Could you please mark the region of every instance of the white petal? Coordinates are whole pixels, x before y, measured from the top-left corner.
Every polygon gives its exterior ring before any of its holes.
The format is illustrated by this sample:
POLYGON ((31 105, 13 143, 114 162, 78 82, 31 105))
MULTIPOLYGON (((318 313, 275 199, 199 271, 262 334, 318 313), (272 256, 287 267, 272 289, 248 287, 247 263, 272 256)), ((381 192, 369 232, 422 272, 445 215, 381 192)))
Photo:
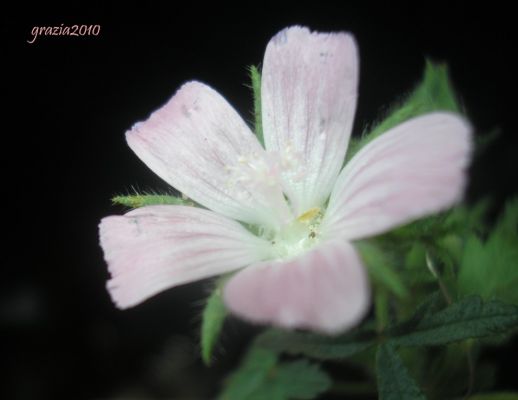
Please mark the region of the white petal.
POLYGON ((471 152, 471 126, 465 119, 456 114, 444 112, 435 112, 412 119, 392 129, 365 146, 346 166, 338 178, 330 198, 329 205, 321 226, 322 232, 330 237, 338 236, 349 239, 358 239, 381 233, 420 217, 446 209, 461 199, 466 183, 466 172, 471 152))
POLYGON ((100 226, 100 240, 111 275, 108 288, 115 303, 121 308, 131 307, 168 288, 234 270, 265 258, 268 250, 267 243, 248 232, 242 225, 208 210, 191 207, 163 205, 139 208, 122 216, 112 216, 102 219, 100 226))
POLYGON ((303 255, 288 261, 265 261, 249 267, 239 272, 229 280, 224 289, 225 303, 232 313, 252 322, 276 325, 285 328, 305 328, 329 334, 339 333, 358 324, 368 311, 370 303, 370 291, 366 272, 355 250, 350 243, 334 241, 321 244, 303 255))
POLYGON ((278 153, 283 163, 285 191, 298 215, 313 207, 320 207, 327 198, 342 165, 352 126, 356 106, 358 78, 358 57, 356 44, 352 36, 345 33, 311 33, 307 28, 293 27, 279 32, 269 43, 266 50, 262 72, 262 98, 263 126, 266 150, 278 153))
POLYGON ((151 115, 149 119, 143 123, 136 124, 126 136, 129 145, 144 163, 158 175, 178 190, 202 205, 231 218, 251 223, 259 223, 270 226, 276 226, 281 222, 289 219, 290 215, 277 178, 275 167, 268 159, 266 153, 247 126, 231 106, 216 92, 207 86, 197 82, 191 82, 184 85, 166 105, 151 115))

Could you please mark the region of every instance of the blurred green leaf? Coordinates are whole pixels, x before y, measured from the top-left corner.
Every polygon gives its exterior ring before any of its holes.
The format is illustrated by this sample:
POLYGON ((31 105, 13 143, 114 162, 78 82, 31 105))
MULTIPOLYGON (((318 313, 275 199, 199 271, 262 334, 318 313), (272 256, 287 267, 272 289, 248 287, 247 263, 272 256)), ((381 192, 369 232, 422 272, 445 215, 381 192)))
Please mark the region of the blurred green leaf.
POLYGON ((201 335, 201 348, 202 358, 205 364, 209 365, 211 362, 213 351, 221 332, 227 313, 222 297, 222 286, 227 279, 223 278, 218 281, 214 290, 207 300, 205 307, 202 314, 201 335))
POLYGON ((424 400, 425 397, 403 363, 400 357, 394 348, 390 343, 384 343, 378 347, 376 358, 376 364, 379 398, 381 400, 424 400))
POLYGON ((356 249, 358 249, 371 278, 378 284, 382 286, 400 298, 404 298, 408 296, 408 291, 401 279, 399 275, 394 269, 394 262, 390 260, 389 253, 383 251, 375 245, 367 241, 362 241, 355 243, 356 249))
MULTIPOLYGON (((315 397, 319 394, 328 390, 331 385, 331 381, 327 374, 321 370, 317 364, 311 363, 306 360, 297 360, 299 361, 286 362, 279 365, 273 376, 270 380, 269 385, 273 385, 269 389, 273 392, 279 394, 279 399, 311 399, 315 397)), ((266 396, 261 398, 269 399, 273 397, 266 396)))
POLYGON ((252 347, 241 366, 236 372, 231 375, 223 392, 220 396, 220 400, 259 400, 263 399, 274 400, 301 399, 311 399, 330 388, 331 380, 317 365, 311 363, 306 360, 278 363, 277 355, 273 352, 259 347, 252 347))
POLYGON ((252 399, 254 394, 258 392, 265 383, 270 372, 275 367, 278 358, 276 354, 270 351, 260 348, 252 347, 248 352, 238 370, 233 373, 229 378, 224 390, 220 396, 220 400, 227 400, 252 399))
POLYGON ((440 110, 445 111, 460 112, 461 108, 450 82, 446 64, 436 64, 430 61, 426 61, 425 69, 423 78, 421 82, 407 98, 406 100, 392 108, 385 119, 377 125, 370 129, 359 139, 351 139, 346 157, 346 161, 350 160, 361 148, 380 135, 390 129, 414 117, 427 113, 440 110))
POLYGON ((470 296, 433 314, 425 316, 412 326, 407 322, 403 323, 406 329, 397 326, 388 332, 389 340, 394 344, 405 346, 434 345, 440 345, 471 338, 480 338, 506 332, 518 327, 518 307, 497 301, 491 301, 484 303, 478 296, 470 296))
POLYGON ((337 336, 328 336, 291 331, 285 331, 277 329, 270 329, 257 337, 255 343, 259 346, 278 352, 285 352, 289 354, 296 355, 301 354, 310 357, 323 360, 330 359, 342 359, 367 349, 375 343, 376 333, 371 331, 359 334, 348 334, 337 336))
POLYGON ((421 303, 419 303, 411 317, 404 321, 390 327, 387 334, 390 336, 396 337, 404 335, 415 330, 422 320, 433 315, 442 309, 446 305, 440 290, 428 295, 421 303))
POLYGON ((510 303, 518 305, 518 251, 518 198, 508 202, 505 209, 494 228, 490 233, 486 240, 482 240, 475 234, 470 235, 464 248, 458 276, 458 290, 461 295, 477 294, 486 299, 498 299, 510 303))
MULTIPOLYGON (((448 238, 445 240, 452 240, 451 236, 463 236, 474 231, 477 232, 483 232, 485 228, 485 215, 489 205, 489 200, 483 200, 471 206, 464 206, 460 205, 444 212, 429 216, 412 222, 408 224, 393 230, 382 237, 383 240, 393 243, 404 242, 413 243, 417 240, 429 244, 434 242, 439 238, 448 238)), ((445 243, 446 246, 451 246, 453 243, 445 243)))

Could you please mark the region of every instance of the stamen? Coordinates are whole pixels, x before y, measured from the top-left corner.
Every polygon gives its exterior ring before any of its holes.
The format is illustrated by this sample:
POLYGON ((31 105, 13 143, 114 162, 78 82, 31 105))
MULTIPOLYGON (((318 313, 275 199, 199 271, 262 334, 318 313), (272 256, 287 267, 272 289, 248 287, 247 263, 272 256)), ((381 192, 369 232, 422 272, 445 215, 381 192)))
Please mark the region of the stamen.
POLYGON ((288 143, 283 146, 281 152, 278 157, 279 157, 279 163, 282 170, 283 175, 288 178, 293 182, 299 182, 303 179, 307 172, 306 169, 305 164, 303 161, 303 155, 299 152, 295 151, 292 144, 288 142, 288 143))
POLYGON ((270 228, 278 229, 283 225, 287 224, 293 217, 282 191, 279 165, 275 157, 265 153, 249 152, 251 153, 241 154, 226 164, 225 169, 227 173, 227 178, 224 190, 228 191, 229 194, 243 202, 249 203, 257 213, 254 217, 258 222, 261 221, 270 228))
POLYGON ((278 182, 275 165, 260 157, 256 154, 252 154, 248 155, 240 155, 234 165, 228 165, 224 168, 229 172, 229 186, 233 188, 236 184, 243 183, 250 183, 251 189, 256 188, 258 189, 262 188, 275 186, 278 182))

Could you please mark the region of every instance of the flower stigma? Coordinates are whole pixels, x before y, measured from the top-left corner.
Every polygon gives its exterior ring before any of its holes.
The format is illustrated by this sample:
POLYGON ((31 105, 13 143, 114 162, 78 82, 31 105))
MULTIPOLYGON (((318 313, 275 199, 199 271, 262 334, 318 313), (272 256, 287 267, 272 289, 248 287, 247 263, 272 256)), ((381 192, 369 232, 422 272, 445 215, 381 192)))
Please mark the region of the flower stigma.
POLYGON ((322 218, 322 210, 318 207, 313 207, 302 214, 290 223, 274 234, 270 240, 272 245, 273 252, 272 256, 276 259, 289 259, 297 256, 307 251, 317 243, 318 243, 320 234, 319 228, 322 218))

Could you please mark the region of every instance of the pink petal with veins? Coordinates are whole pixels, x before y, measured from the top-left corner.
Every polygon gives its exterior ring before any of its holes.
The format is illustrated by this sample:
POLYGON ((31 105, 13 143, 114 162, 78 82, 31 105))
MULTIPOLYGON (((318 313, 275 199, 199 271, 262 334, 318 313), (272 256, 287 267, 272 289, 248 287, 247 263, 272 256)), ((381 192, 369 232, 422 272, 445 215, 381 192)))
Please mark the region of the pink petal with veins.
POLYGON ((100 240, 111 275, 108 288, 112 298, 119 308, 131 307, 168 288, 235 270, 265 258, 268 243, 252 235, 240 224, 208 210, 191 207, 163 205, 139 208, 121 216, 112 216, 104 218, 100 224, 100 240))
POLYGON ((262 118, 266 150, 279 154, 284 165, 283 183, 285 191, 293 205, 295 214, 298 215, 313 207, 319 207, 324 203, 331 191, 335 180, 341 168, 353 123, 356 105, 359 67, 357 47, 352 36, 346 33, 312 33, 307 28, 292 27, 283 30, 270 40, 265 53, 262 72, 262 118))
POLYGON ((272 324, 286 328, 306 328, 329 334, 334 334, 354 326, 364 317, 369 307, 370 292, 366 273, 354 248, 349 243, 335 241, 321 244, 308 252, 288 261, 267 261, 258 263, 237 273, 226 285, 224 291, 224 300, 231 312, 244 319, 255 323, 272 324))
POLYGON ((150 169, 175 188, 202 205, 228 217, 250 223, 259 223, 269 226, 276 226, 290 218, 291 214, 287 207, 276 175, 275 166, 271 164, 266 153, 248 127, 236 112, 221 95, 206 85, 196 82, 189 82, 181 87, 167 104, 153 113, 147 121, 135 125, 126 135, 129 146, 150 169))
POLYGON ((465 188, 467 168, 470 159, 472 128, 466 120, 457 114, 445 112, 434 112, 410 120, 393 128, 368 144, 349 162, 341 173, 332 192, 326 214, 321 226, 322 235, 330 237, 340 237, 351 240, 363 238, 381 233, 421 217, 446 209, 461 199, 465 188))

